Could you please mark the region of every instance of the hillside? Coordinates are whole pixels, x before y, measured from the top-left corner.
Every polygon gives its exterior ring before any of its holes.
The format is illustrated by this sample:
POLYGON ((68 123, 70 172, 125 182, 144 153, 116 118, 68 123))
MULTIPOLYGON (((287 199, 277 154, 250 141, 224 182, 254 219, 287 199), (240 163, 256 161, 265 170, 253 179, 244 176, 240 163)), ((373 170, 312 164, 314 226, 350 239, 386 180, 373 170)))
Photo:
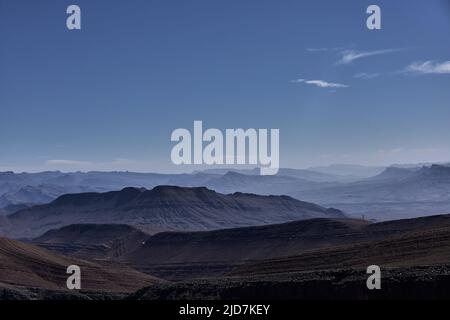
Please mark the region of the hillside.
MULTIPOLYGON (((450 215, 413 219, 371 224, 365 221, 349 219, 315 219, 270 226, 190 233, 161 233, 151 237, 137 250, 124 255, 123 258, 139 269, 167 279, 180 279, 192 277, 214 276, 222 274, 245 262, 293 256, 309 251, 363 243, 372 243, 350 253, 350 257, 367 256, 371 245, 377 241, 385 241, 389 244, 391 238, 414 235, 419 232, 434 232, 441 229, 450 228, 450 215)), ((401 260, 403 256, 398 256, 398 250, 392 255, 401 260)), ((437 238, 435 244, 438 248, 441 244, 437 238)), ((306 268, 313 268, 312 264, 306 263, 306 268)), ((406 252, 412 248, 403 248, 406 252)))
POLYGON ((145 285, 150 285, 159 282, 157 278, 137 272, 128 268, 117 265, 105 265, 78 259, 66 257, 30 244, 28 244, 4 238, 0 238, 0 284, 14 286, 29 287, 51 290, 63 290, 67 291, 66 282, 68 276, 66 273, 67 267, 71 265, 76 265, 80 266, 82 274, 82 291, 107 292, 120 292, 124 293, 136 290, 145 285))
POLYGON ((361 269, 374 264, 384 268, 391 267, 405 267, 450 265, 450 227, 439 228, 420 231, 415 231, 381 240, 364 243, 351 244, 314 250, 297 255, 278 259, 274 259, 241 266, 234 270, 232 274, 241 276, 269 274, 277 274, 317 270, 334 270, 342 268, 357 268, 361 269))
POLYGON ((33 240, 33 243, 51 250, 67 255, 84 258, 108 260, 120 258, 123 254, 137 250, 145 241, 150 235, 132 226, 109 224, 110 225, 98 224, 92 224, 80 225, 76 225, 71 225, 58 229, 50 230, 43 235, 33 240))

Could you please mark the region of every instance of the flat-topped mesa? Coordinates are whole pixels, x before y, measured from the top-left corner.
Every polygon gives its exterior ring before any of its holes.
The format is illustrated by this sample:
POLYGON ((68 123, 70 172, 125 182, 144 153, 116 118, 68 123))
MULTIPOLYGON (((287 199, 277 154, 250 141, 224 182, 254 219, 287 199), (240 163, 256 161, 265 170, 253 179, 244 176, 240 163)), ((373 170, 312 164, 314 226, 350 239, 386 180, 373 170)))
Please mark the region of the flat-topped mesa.
POLYGON ((333 218, 346 216, 340 211, 328 209, 312 203, 305 202, 286 196, 266 196, 240 193, 230 194, 222 194, 203 187, 190 188, 171 186, 159 186, 150 190, 139 188, 127 188, 117 191, 102 193, 86 193, 65 195, 48 204, 34 207, 20 211, 7 217, 15 225, 13 237, 36 237, 51 229, 77 223, 124 224, 138 225, 147 228, 159 230, 178 230, 182 231, 207 230, 279 223, 314 218, 333 218))

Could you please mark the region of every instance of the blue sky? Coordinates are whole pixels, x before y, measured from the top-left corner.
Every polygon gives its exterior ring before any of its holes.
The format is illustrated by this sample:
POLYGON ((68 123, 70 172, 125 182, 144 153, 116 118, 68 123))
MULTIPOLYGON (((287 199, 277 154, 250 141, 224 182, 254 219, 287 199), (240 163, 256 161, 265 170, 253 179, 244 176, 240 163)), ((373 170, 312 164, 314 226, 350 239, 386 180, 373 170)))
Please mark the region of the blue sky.
POLYGON ((450 5, 448 1, 354 1, 178 0, 157 1, 49 0, 33 1, 0 0, 0 170, 31 171, 59 169, 65 171, 81 170, 190 171, 191 167, 175 168, 170 162, 170 133, 177 128, 192 128, 194 120, 201 120, 207 128, 280 128, 280 159, 282 166, 298 168, 335 163, 355 163, 371 165, 402 163, 450 161, 450 5), (66 30, 66 7, 71 4, 80 5, 82 12, 82 31, 66 30), (382 9, 382 30, 370 31, 366 28, 366 7, 377 3, 382 9))

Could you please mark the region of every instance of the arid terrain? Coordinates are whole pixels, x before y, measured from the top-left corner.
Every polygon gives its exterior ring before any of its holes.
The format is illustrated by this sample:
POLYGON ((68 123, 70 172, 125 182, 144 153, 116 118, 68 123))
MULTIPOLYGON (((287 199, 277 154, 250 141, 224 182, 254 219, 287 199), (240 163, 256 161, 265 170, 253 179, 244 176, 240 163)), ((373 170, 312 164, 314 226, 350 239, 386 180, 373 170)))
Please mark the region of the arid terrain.
POLYGON ((80 298, 91 295, 101 297, 119 297, 136 290, 145 283, 149 285, 164 281, 136 271, 123 265, 111 263, 106 264, 98 262, 83 260, 64 256, 30 244, 4 238, 0 238, 0 292, 3 299, 10 297, 25 298, 33 298, 47 295, 51 297, 54 294, 61 297, 74 295, 80 298), (66 272, 69 265, 78 265, 82 271, 82 291, 76 294, 67 290, 66 281, 68 277, 66 272))
POLYGON ((125 225, 73 225, 50 231, 28 243, 3 238, 0 242, 0 280, 3 299, 20 299, 198 299, 282 299, 288 297, 294 299, 442 298, 449 297, 448 283, 450 278, 450 214, 420 218, 377 223, 345 218, 333 219, 327 218, 313 219, 282 224, 202 232, 163 232, 152 235, 133 227, 125 225), (76 294, 65 289, 66 265, 79 264, 83 271, 83 291, 76 294), (369 292, 366 286, 366 267, 373 264, 381 266, 383 289, 377 293, 369 292))
MULTIPOLYGON (((422 217, 378 222, 364 217, 356 217, 338 209, 299 200, 290 196, 257 194, 237 192, 224 194, 204 187, 185 187, 164 185, 149 189, 142 187, 127 187, 118 191, 71 193, 59 196, 44 204, 18 203, 5 206, 0 217, 0 293, 2 299, 199 299, 328 299, 441 298, 450 297, 447 287, 450 264, 450 215, 430 215, 426 212, 422 217), (379 265, 382 272, 382 290, 374 292, 368 290, 366 268, 371 265, 379 265), (81 266, 82 290, 72 292, 66 288, 67 268, 71 265, 81 266)), ((283 175, 267 178, 248 172, 201 172, 190 175, 176 175, 104 174, 100 173, 65 175, 54 173, 27 175, 4 174, 10 186, 21 181, 50 181, 54 184, 65 184, 79 190, 91 180, 98 187, 124 184, 132 178, 141 183, 149 179, 166 181, 175 180, 187 184, 206 183, 215 189, 236 190, 256 188, 263 194, 262 188, 289 188, 308 178, 308 189, 319 186, 316 192, 344 192, 343 199, 368 190, 373 196, 376 189, 380 200, 400 207, 402 201, 413 201, 402 197, 418 180, 427 191, 447 182, 447 168, 433 166, 428 168, 388 168, 376 176, 353 181, 348 177, 337 178, 324 173, 283 169, 283 175), (390 185, 395 185, 396 191, 384 191, 390 185)), ((352 200, 352 205, 362 205, 369 200, 358 197, 352 200)), ((425 196, 415 199, 423 204, 432 198, 425 196)), ((20 195, 32 195, 30 189, 20 191, 20 195)))

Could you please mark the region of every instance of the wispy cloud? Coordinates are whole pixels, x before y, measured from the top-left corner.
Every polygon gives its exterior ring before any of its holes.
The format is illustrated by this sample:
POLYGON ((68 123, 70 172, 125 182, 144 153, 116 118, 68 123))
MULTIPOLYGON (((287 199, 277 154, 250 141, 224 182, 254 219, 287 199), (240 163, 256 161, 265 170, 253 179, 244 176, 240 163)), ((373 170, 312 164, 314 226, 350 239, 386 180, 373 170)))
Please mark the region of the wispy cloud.
POLYGON ((353 78, 360 79, 373 79, 380 76, 382 74, 378 73, 366 73, 362 72, 364 73, 358 73, 353 76, 353 78))
POLYGON ((293 83, 303 83, 316 86, 322 88, 346 88, 350 86, 348 85, 337 83, 328 82, 323 80, 311 80, 299 79, 298 79, 290 81, 293 83))
POLYGON ((356 60, 357 60, 373 56, 381 55, 399 51, 403 49, 382 49, 384 50, 367 51, 345 50, 340 52, 341 56, 341 59, 337 61, 337 64, 350 64, 356 60))
POLYGON ((427 74, 450 74, 450 61, 439 62, 428 60, 430 61, 420 62, 415 62, 406 67, 404 71, 408 73, 427 74))

